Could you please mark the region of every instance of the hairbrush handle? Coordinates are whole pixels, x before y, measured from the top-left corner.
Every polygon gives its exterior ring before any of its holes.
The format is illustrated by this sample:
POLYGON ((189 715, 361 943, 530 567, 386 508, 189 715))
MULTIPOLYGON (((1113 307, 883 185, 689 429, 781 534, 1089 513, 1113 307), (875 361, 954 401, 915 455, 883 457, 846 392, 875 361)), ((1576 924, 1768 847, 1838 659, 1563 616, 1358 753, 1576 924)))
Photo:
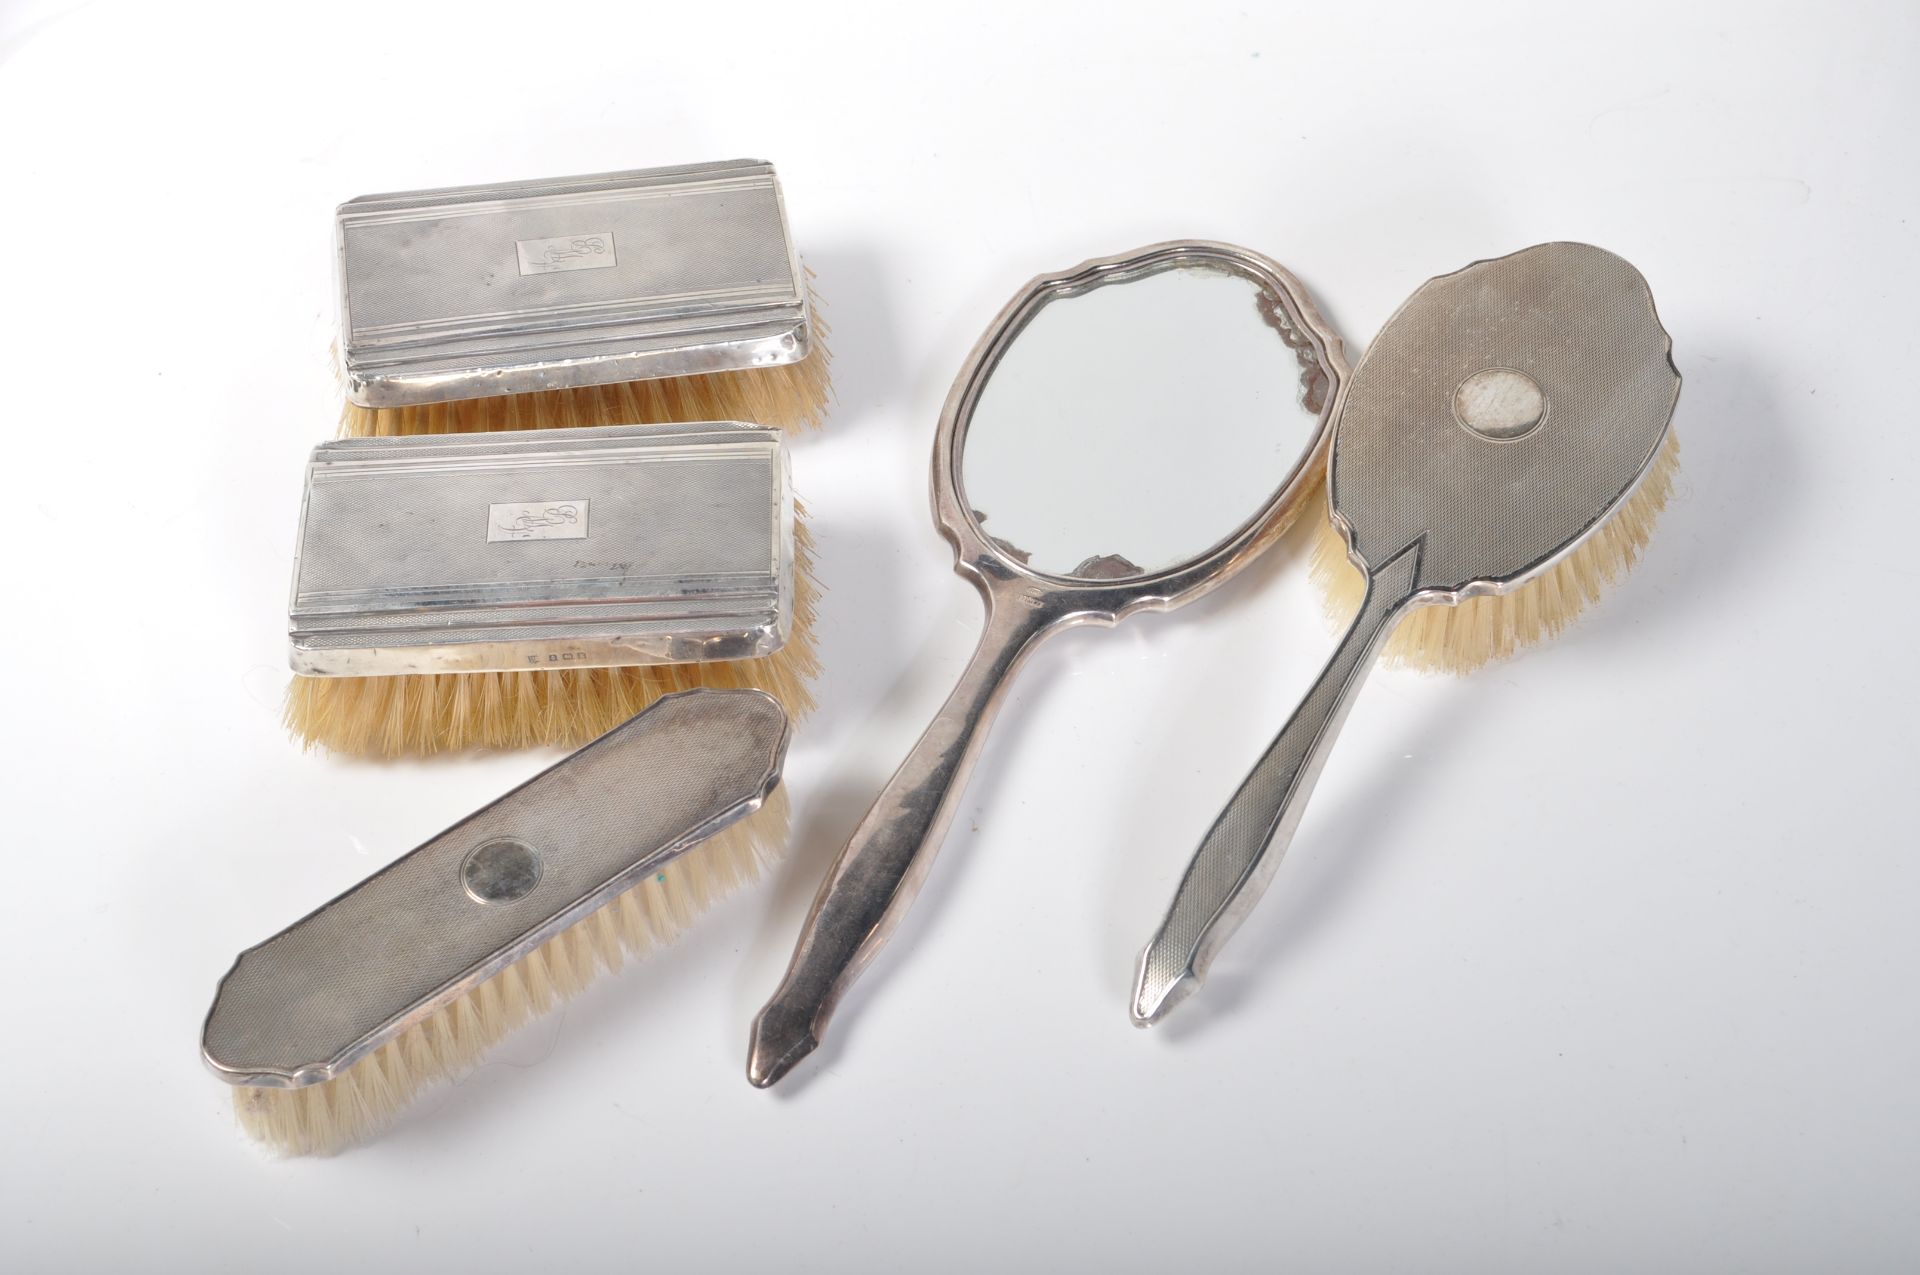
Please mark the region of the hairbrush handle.
POLYGON ((1318 679, 1214 822, 1189 864, 1163 922, 1139 958, 1131 1015, 1136 1026, 1151 1026, 1199 987, 1212 961, 1257 902, 1279 866, 1339 728, 1385 637, 1414 595, 1421 549, 1417 541, 1369 576, 1363 605, 1318 679))
POLYGON ((747 1073, 755 1087, 771 1086, 816 1047, 839 1000, 900 924, 924 882, 1014 670, 1057 618, 1043 609, 1020 605, 1016 596, 998 602, 990 592, 987 627, 956 688, 861 821, 820 888, 781 984, 754 1020, 747 1073))

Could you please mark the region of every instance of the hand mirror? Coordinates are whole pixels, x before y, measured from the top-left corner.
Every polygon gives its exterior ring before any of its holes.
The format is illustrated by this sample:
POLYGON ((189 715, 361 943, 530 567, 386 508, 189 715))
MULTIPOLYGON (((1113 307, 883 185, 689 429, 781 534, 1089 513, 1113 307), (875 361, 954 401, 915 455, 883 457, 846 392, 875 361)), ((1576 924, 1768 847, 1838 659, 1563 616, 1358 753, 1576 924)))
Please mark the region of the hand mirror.
POLYGON ((1112 624, 1134 611, 1177 607, 1217 586, 1274 539, 1323 478, 1331 407, 1347 367, 1342 347, 1293 275, 1263 256, 1225 244, 1178 240, 1034 279, 1006 306, 969 357, 947 398, 936 436, 932 472, 934 520, 956 551, 956 570, 979 588, 988 607, 984 633, 955 690, 854 832, 820 889, 782 983, 754 1023, 748 1072, 757 1087, 773 1084, 816 1046, 840 997, 900 923, 923 882, 1011 675, 1044 636, 1076 624, 1112 624))

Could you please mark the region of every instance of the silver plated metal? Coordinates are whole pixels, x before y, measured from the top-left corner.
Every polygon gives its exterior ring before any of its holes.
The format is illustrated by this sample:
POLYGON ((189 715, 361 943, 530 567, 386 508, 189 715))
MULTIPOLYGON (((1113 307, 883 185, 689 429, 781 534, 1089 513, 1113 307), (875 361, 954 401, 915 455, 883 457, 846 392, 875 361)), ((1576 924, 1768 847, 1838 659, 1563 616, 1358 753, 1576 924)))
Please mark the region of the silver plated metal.
POLYGON ((671 695, 406 855, 284 931, 243 953, 221 983, 203 1031, 203 1058, 229 1083, 261 1087, 295 1087, 324 1082, 713 835, 758 809, 780 781, 788 735, 787 715, 774 700, 759 691, 702 689, 671 695))
POLYGON ((793 621, 794 507, 782 434, 776 430, 721 421, 714 423, 335 440, 315 448, 308 467, 289 613, 290 663, 299 674, 325 676, 587 667, 750 658, 770 653, 787 641, 793 621))
POLYGON ((986 624, 978 648, 949 698, 857 828, 820 888, 784 978, 753 1026, 747 1077, 756 1086, 772 1085, 815 1048, 842 996, 898 927, 923 884, 1013 673, 1043 639, 1072 625, 1110 625, 1137 611, 1170 609, 1216 587, 1273 540, 1318 481, 1335 391, 1347 371, 1343 347, 1294 276, 1267 257, 1227 244, 1179 240, 1091 261, 1064 272, 1037 277, 1007 304, 967 359, 947 398, 935 438, 931 486, 935 523, 955 550, 955 569, 978 588, 987 607, 986 624), (1254 281, 1272 307, 1269 319, 1298 357, 1302 398, 1317 415, 1314 432, 1289 480, 1231 534, 1187 562, 1144 576, 1096 560, 1077 578, 1035 572, 982 528, 962 488, 961 457, 973 411, 1000 358, 1043 305, 1090 289, 1182 266, 1229 271, 1254 281))
POLYGON ((771 366, 803 360, 811 350, 811 316, 803 272, 790 238, 774 167, 760 160, 738 161, 357 197, 335 213, 341 362, 349 398, 368 407, 387 407, 771 366))
POLYGON ((1276 872, 1355 693, 1394 624, 1412 608, 1516 589, 1571 554, 1636 491, 1666 438, 1681 382, 1647 284, 1636 269, 1615 255, 1584 244, 1552 243, 1476 264, 1424 284, 1389 321, 1342 389, 1328 470, 1333 517, 1368 585, 1360 611, 1317 682, 1222 811, 1191 861, 1160 928, 1139 959, 1131 1013, 1139 1026, 1156 1022, 1199 987, 1216 955, 1253 907, 1276 872))

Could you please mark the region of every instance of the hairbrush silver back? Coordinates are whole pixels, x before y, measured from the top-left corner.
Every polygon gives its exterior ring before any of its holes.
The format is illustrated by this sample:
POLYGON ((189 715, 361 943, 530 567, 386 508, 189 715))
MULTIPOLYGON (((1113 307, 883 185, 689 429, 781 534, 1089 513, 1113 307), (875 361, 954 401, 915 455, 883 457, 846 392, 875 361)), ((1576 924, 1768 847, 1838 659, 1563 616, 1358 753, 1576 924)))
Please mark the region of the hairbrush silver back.
POLYGON ((222 1079, 238 1087, 237 1109, 251 1133, 286 1150, 328 1151, 381 1123, 426 1083, 460 1072, 495 1041, 639 950, 671 939, 709 902, 752 878, 784 846, 785 810, 777 795, 788 737, 787 715, 768 695, 749 690, 694 690, 665 699, 422 845, 268 940, 242 953, 220 985, 203 1031, 202 1057, 222 1079))
POLYGON ((771 163, 737 161, 365 196, 341 204, 336 215, 341 364, 350 400, 365 407, 391 407, 784 365, 806 359, 814 342, 808 293, 771 163))
POLYGON ((291 665, 299 673, 324 676, 586 667, 744 659, 770 654, 787 640, 794 620, 794 505, 782 437, 776 429, 721 423, 336 440, 317 446, 308 465, 289 615, 291 665))

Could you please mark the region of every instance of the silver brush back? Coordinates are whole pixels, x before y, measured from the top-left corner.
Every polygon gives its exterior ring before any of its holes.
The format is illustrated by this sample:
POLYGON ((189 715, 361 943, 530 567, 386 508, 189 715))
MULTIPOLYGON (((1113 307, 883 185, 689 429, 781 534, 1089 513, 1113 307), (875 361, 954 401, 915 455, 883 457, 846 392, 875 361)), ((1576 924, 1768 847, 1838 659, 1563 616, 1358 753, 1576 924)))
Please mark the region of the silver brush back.
POLYGON ((812 338, 807 291, 771 163, 739 161, 357 197, 336 212, 341 362, 349 399, 365 407, 390 407, 782 365, 808 357, 812 338))
POLYGON ((782 437, 777 430, 723 422, 337 440, 316 447, 308 465, 289 613, 291 667, 304 675, 334 676, 584 667, 742 659, 767 655, 787 641, 794 617, 794 505, 782 437))
POLYGON ((242 954, 222 982, 204 1027, 202 1055, 219 1076, 233 1084, 282 1088, 322 1083, 616 898, 681 855, 758 809, 780 782, 788 734, 786 713, 763 692, 697 689, 667 698, 411 852, 289 928, 242 954))

